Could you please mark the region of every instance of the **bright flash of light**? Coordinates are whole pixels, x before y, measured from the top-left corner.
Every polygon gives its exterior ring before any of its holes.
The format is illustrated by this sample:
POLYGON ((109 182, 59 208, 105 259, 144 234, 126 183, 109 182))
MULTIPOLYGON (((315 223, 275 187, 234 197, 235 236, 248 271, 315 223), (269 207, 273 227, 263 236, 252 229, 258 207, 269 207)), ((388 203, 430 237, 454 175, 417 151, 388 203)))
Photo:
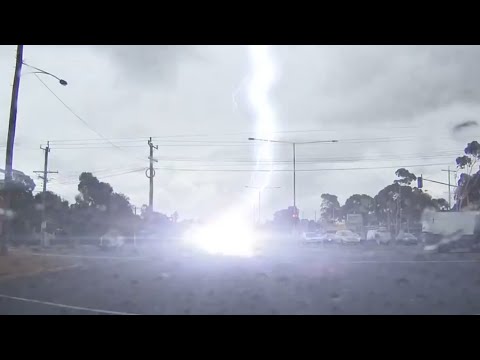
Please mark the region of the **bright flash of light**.
POLYGON ((255 235, 250 224, 243 221, 240 213, 232 212, 221 217, 217 220, 209 224, 197 228, 193 230, 189 239, 192 244, 208 253, 216 255, 247 257, 253 256, 255 252, 256 240, 255 235))
MULTIPOLYGON (((251 218, 251 208, 257 201, 257 197, 253 192, 249 192, 247 197, 243 201, 236 204, 226 211, 214 221, 198 228, 191 233, 190 240, 195 246, 209 253, 234 256, 253 256, 258 239, 255 235, 251 218)), ((269 98, 269 94, 274 84, 276 77, 275 65, 273 59, 270 46, 251 45, 247 48, 250 65, 249 81, 246 90, 256 126, 256 138, 271 139, 274 133, 275 113, 269 98)), ((272 144, 267 142, 257 143, 256 170, 263 163, 270 163, 270 172, 254 172, 251 178, 251 185, 257 187, 260 191, 268 185, 271 175, 273 155, 272 144)))

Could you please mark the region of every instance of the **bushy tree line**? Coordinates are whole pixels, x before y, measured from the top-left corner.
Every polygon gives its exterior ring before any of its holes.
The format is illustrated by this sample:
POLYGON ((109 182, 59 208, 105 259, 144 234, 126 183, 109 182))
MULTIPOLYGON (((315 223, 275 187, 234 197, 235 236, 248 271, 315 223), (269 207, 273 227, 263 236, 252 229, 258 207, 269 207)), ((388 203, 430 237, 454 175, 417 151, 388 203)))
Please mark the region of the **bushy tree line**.
MULTIPOLYGON (((79 175, 78 192, 74 202, 70 203, 51 191, 46 192, 44 202, 42 193, 34 195, 35 185, 34 181, 28 176, 19 171, 14 171, 14 187, 12 192, 11 211, 8 215, 3 208, 3 215, 4 220, 7 216, 11 219, 10 224, 12 231, 12 241, 30 240, 40 233, 42 221, 45 216, 47 227, 47 232, 58 237, 71 238, 88 238, 95 239, 112 230, 127 236, 132 236, 134 232, 153 232, 171 225, 172 219, 163 214, 149 211, 147 206, 137 209, 131 204, 129 198, 124 194, 115 192, 111 185, 101 181, 91 173, 85 172, 79 175)), ((1 182, 0 197, 4 198, 6 193, 1 182)))

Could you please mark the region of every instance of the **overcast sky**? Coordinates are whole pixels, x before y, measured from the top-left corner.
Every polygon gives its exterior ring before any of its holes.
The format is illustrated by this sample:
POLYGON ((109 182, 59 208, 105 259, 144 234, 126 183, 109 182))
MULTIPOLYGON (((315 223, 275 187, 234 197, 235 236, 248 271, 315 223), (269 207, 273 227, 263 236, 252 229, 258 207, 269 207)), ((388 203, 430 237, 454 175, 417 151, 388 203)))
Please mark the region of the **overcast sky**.
MULTIPOLYGON (((77 192, 78 176, 82 171, 90 171, 113 186, 115 191, 125 193, 137 207, 148 202, 148 180, 145 176, 148 152, 147 138, 151 136, 158 145, 154 202, 155 210, 170 214, 177 210, 182 218, 197 218, 214 213, 247 195, 246 185, 256 186, 250 182, 255 156, 255 144, 247 141, 248 136, 255 136, 256 125, 247 101, 245 81, 250 69, 246 48, 242 46, 41 46, 25 45, 24 62, 50 72, 68 81, 68 86, 62 87, 52 77, 40 77, 81 119, 76 117, 24 66, 20 89, 14 168, 34 177, 33 171, 43 169, 43 155, 39 145, 51 140, 50 169, 60 172, 52 177, 49 189, 72 201, 77 192)), ((448 176, 440 171, 450 165, 455 168, 455 158, 461 154, 466 144, 478 136, 478 126, 453 133, 454 125, 467 121, 477 121, 480 108, 480 48, 476 46, 274 46, 272 50, 278 77, 270 97, 276 113, 275 138, 288 141, 341 140, 336 144, 304 145, 297 147, 298 170, 297 181, 297 204, 306 217, 313 218, 320 205, 322 193, 337 194, 342 202, 351 194, 364 193, 372 196, 394 180, 396 167, 423 164, 409 170, 435 180, 446 181, 448 176)), ((15 60, 15 45, 2 45, 0 49, 0 151, 4 160, 13 72, 15 60)), ((265 217, 292 204, 292 173, 287 171, 273 173, 271 184, 282 189, 264 190, 262 209, 265 217)), ((275 170, 291 169, 291 147, 275 144, 275 170)), ((447 187, 426 183, 426 189, 435 197, 447 197, 447 187)), ((41 181, 37 179, 37 190, 41 190, 41 181)))

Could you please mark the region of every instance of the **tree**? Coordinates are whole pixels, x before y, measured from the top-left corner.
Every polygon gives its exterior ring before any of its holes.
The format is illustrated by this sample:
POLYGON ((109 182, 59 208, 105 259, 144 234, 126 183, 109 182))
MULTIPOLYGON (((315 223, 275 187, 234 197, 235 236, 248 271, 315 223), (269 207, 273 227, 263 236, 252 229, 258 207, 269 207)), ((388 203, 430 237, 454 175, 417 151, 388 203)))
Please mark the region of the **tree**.
POLYGON ((395 184, 391 184, 380 190, 378 194, 374 197, 375 209, 375 213, 378 219, 381 223, 385 224, 390 228, 394 221, 394 214, 397 214, 398 204, 397 199, 399 186, 395 184))
POLYGON ((134 222, 136 223, 138 221, 136 217, 133 212, 133 208, 128 197, 123 194, 114 192, 110 195, 110 199, 108 205, 108 209, 107 213, 109 217, 109 223, 111 227, 118 229, 121 233, 126 234, 133 234, 134 222))
MULTIPOLYGON (((32 220, 35 216, 35 211, 32 191, 35 189, 35 183, 32 178, 22 172, 17 170, 13 170, 12 175, 12 182, 10 190, 10 208, 11 212, 10 223, 13 235, 12 241, 19 240, 20 236, 25 236, 31 233, 33 225, 32 224, 32 220)), ((4 179, 0 179, 0 196, 5 199, 5 186, 4 179)), ((3 169, 0 172, 5 173, 3 169)))
POLYGON ((98 180, 92 173, 84 172, 79 177, 79 183, 78 187, 79 193, 76 198, 76 203, 71 206, 72 222, 72 231, 76 234, 99 236, 114 228, 123 232, 131 232, 131 222, 135 221, 131 205, 127 196, 114 192, 110 184, 98 180))
POLYGON ((101 207, 106 207, 109 203, 111 194, 113 193, 113 189, 108 183, 100 182, 92 173, 84 172, 79 177, 79 182, 78 189, 80 197, 76 200, 79 201, 84 202, 90 206, 101 207))
POLYGON ((110 211, 110 213, 114 215, 115 216, 121 215, 128 216, 132 214, 133 214, 132 207, 129 199, 126 195, 119 193, 112 193, 110 196, 109 204, 108 204, 110 211))
POLYGON ((274 213, 274 215, 273 222, 275 227, 280 228, 287 229, 291 229, 295 223, 296 220, 295 215, 299 213, 298 209, 296 209, 292 206, 291 206, 286 209, 280 210, 274 213))
POLYGON ((380 223, 387 225, 390 231, 395 232, 399 231, 402 223, 406 221, 407 225, 412 222, 418 222, 425 207, 432 203, 430 196, 421 190, 416 188, 412 189, 410 184, 418 178, 405 168, 400 168, 395 173, 398 179, 394 180, 393 184, 389 185, 380 191, 374 198, 375 208, 375 213, 380 223))
MULTIPOLYGON (((47 224, 47 232, 52 233, 59 229, 65 229, 69 224, 69 215, 70 210, 68 201, 64 200, 59 196, 51 191, 47 191, 45 194, 45 213, 47 224)), ((34 213, 30 218, 32 221, 36 232, 39 232, 42 220, 43 194, 39 193, 33 198, 34 206, 34 213)))
MULTIPOLYGON (((433 208, 437 210, 440 210, 438 201, 435 203, 430 195, 417 188, 406 187, 402 189, 401 210, 401 221, 407 223, 407 226, 411 224, 419 223, 422 215, 425 209, 429 208, 433 208)), ((440 203, 445 202, 448 208, 448 203, 443 199, 439 199, 440 203)))
POLYGON ((475 167, 480 159, 480 145, 477 141, 469 142, 464 150, 465 155, 461 156, 456 159, 457 167, 468 172, 461 174, 458 182, 458 186, 455 193, 456 207, 460 210, 466 207, 476 210, 480 208, 480 171, 474 172, 475 167))
POLYGON ((333 222, 340 217, 340 206, 337 195, 325 194, 320 195, 322 199, 320 217, 326 221, 333 222))
POLYGON ((433 208, 437 210, 448 210, 448 202, 444 199, 432 199, 430 195, 417 188, 413 188, 409 186, 403 186, 399 184, 391 184, 380 191, 375 197, 375 212, 379 221, 384 224, 392 230, 399 231, 402 224, 406 224, 408 228, 413 225, 419 223, 424 210, 428 208, 433 208))
POLYGON ((395 173, 399 179, 394 181, 394 183, 406 185, 412 185, 410 184, 418 178, 415 175, 404 168, 399 168, 395 173))
POLYGON ((374 213, 375 210, 374 205, 375 202, 373 198, 368 195, 364 194, 360 195, 361 194, 354 194, 347 199, 342 209, 342 215, 345 220, 348 214, 361 214, 365 223, 367 223, 369 219, 369 215, 374 213))
POLYGON ((441 211, 446 211, 450 210, 450 207, 448 201, 442 198, 438 199, 432 199, 433 206, 437 209, 441 211))
MULTIPOLYGON (((22 172, 17 170, 12 170, 12 186, 15 192, 16 191, 33 192, 36 186, 32 178, 22 172)), ((3 190, 4 186, 4 179, 0 179, 0 190, 3 190)), ((0 169, 0 173, 6 174, 4 173, 6 172, 2 169, 0 169)))
POLYGON ((471 175, 466 173, 462 173, 459 177, 458 186, 455 192, 456 208, 460 210, 467 208, 471 210, 478 210, 480 207, 480 171, 471 175))

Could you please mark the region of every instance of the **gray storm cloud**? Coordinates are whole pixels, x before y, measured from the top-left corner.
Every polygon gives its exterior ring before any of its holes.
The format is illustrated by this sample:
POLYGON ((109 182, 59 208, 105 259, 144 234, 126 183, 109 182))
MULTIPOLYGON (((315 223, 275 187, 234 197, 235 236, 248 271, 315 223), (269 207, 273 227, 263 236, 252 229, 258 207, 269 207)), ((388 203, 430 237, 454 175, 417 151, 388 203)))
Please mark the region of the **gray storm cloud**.
POLYGON ((165 84, 172 84, 177 77, 180 66, 183 62, 192 59, 201 60, 201 56, 194 46, 173 45, 98 45, 95 48, 108 54, 118 67, 121 74, 126 78, 132 82, 140 85, 165 84))
POLYGON ((284 74, 276 93, 282 111, 284 122, 291 122, 301 116, 306 116, 311 123, 338 121, 345 124, 364 123, 387 123, 393 121, 410 122, 416 117, 437 109, 459 103, 476 103, 480 98, 480 89, 478 85, 480 78, 480 69, 477 65, 480 58, 480 48, 476 46, 315 46, 297 47, 291 46, 287 48, 279 47, 284 74))

